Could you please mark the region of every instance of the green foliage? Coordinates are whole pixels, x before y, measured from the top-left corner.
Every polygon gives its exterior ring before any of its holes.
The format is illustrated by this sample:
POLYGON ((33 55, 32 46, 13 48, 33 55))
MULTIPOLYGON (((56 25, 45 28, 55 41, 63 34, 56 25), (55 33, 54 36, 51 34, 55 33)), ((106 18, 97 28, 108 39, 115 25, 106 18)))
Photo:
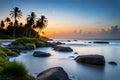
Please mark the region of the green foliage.
POLYGON ((8 65, 7 63, 4 69, 4 73, 13 75, 18 77, 25 76, 28 72, 24 64, 16 61, 12 61, 14 62, 10 62, 8 65), (16 73, 17 73, 17 74, 16 75, 16 73))
POLYGON ((14 76, 10 75, 5 75, 1 74, 0 76, 0 80, 35 80, 35 78, 34 77, 30 75, 26 75, 25 77, 15 78, 14 76))
POLYGON ((2 58, 6 59, 7 57, 6 53, 0 49, 0 58, 2 58))
POLYGON ((9 56, 18 56, 17 52, 15 52, 7 48, 1 47, 0 46, 0 50, 9 56))
POLYGON ((37 38, 33 38, 23 37, 22 38, 18 38, 14 41, 11 43, 14 45, 27 43, 35 43, 39 41, 37 38))
POLYGON ((0 35, 0 39, 14 39, 9 35, 2 35, 4 34, 0 35))
POLYGON ((27 70, 24 64, 16 61, 10 62, 8 62, 10 61, 3 58, 0 56, 0 80, 35 80, 35 78, 33 76, 29 75, 27 70))
POLYGON ((0 72, 5 66, 5 65, 9 63, 9 61, 7 59, 0 57, 0 72))
POLYGON ((20 62, 14 61, 12 62, 7 63, 2 71, 0 76, 0 80, 35 80, 35 78, 28 74, 28 72, 24 64, 20 62))

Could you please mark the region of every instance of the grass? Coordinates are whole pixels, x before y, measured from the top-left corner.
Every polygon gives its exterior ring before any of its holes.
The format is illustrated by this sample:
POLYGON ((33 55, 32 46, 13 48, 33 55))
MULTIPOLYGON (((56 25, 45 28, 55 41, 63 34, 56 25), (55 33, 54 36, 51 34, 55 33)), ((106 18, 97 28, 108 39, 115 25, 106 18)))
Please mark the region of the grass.
POLYGON ((40 41, 41 42, 45 43, 46 42, 48 41, 38 39, 36 38, 32 38, 24 37, 20 37, 22 38, 17 38, 16 40, 12 42, 13 45, 22 44, 29 43, 33 45, 34 44, 40 41))
POLYGON ((7 55, 4 51, 0 50, 0 58, 2 58, 6 59, 7 57, 7 55))
POLYGON ((32 76, 28 74, 28 71, 23 63, 19 62, 18 62, 14 60, 14 61, 8 63, 4 65, 5 66, 1 68, 3 68, 0 72, 0 80, 34 80, 36 79, 32 76))
POLYGON ((18 38, 14 41, 11 43, 14 45, 27 43, 35 43, 39 41, 37 38, 33 38, 21 37, 23 38, 18 38))
POLYGON ((7 59, 0 57, 0 71, 2 71, 6 64, 10 63, 9 62, 7 59))
POLYGON ((13 51, 9 49, 1 47, 0 48, 0 80, 34 80, 36 79, 32 76, 28 74, 28 70, 27 70, 25 65, 23 63, 15 61, 10 62, 8 59, 8 55, 14 55, 12 54, 17 55, 19 54, 17 54, 13 51))
POLYGON ((4 68, 4 73, 13 75, 18 77, 25 76, 28 72, 24 64, 16 61, 12 61, 14 62, 11 62, 7 64, 6 65, 4 68), (16 73, 17 73, 17 74, 16 75, 16 73))
POLYGON ((4 53, 8 55, 6 56, 18 56, 18 53, 11 50, 7 48, 1 47, 0 48, 1 53, 5 52, 4 53))

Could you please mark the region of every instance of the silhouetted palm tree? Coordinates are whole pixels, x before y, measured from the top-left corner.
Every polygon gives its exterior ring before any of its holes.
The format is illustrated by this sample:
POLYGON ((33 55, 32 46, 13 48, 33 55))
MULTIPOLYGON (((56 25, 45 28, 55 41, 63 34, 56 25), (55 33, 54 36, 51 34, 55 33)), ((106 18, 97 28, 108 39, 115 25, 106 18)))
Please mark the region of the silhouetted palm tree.
POLYGON ((20 23, 19 27, 23 27, 23 23, 20 23))
POLYGON ((5 20, 5 22, 10 23, 11 21, 11 20, 8 16, 5 20))
POLYGON ((13 22, 11 22, 10 21, 9 26, 13 26, 13 22))
POLYGON ((29 29, 29 37, 31 37, 31 32, 33 27, 34 27, 36 16, 35 12, 31 12, 31 13, 32 14, 28 15, 27 20, 27 25, 28 29, 27 32, 26 32, 28 36, 28 31, 29 29))
POLYGON ((13 37, 15 37, 16 27, 18 26, 18 22, 17 17, 18 19, 21 18, 22 14, 21 10, 17 7, 15 7, 15 9, 14 7, 12 11, 10 11, 11 18, 12 17, 14 17, 14 26, 13 37))
POLYGON ((1 27, 3 28, 5 25, 3 19, 1 22, 1 27))
POLYGON ((35 22, 36 16, 35 12, 31 12, 30 16, 29 14, 27 18, 27 23, 31 25, 33 25, 35 22))
POLYGON ((36 23, 36 27, 35 27, 37 30, 38 34, 41 33, 42 30, 47 27, 47 22, 48 24, 47 18, 44 16, 40 16, 42 17, 38 19, 36 23))
POLYGON ((7 33, 12 36, 13 32, 13 24, 14 26, 13 22, 10 22, 8 26, 7 27, 7 33))

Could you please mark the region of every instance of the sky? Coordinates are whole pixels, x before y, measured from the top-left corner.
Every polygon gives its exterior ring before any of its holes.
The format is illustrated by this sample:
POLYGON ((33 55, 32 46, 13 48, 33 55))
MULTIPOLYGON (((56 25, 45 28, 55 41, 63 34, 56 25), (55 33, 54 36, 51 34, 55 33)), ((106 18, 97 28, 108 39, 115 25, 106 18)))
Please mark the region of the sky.
POLYGON ((45 33, 44 35, 52 38, 81 38, 79 39, 86 38, 105 38, 120 39, 120 35, 119 37, 120 31, 120 0, 0 0, 0 20, 4 20, 6 17, 10 17, 9 12, 10 14, 10 10, 16 6, 20 8, 23 13, 23 15, 21 19, 18 21, 25 23, 26 18, 29 13, 30 15, 30 12, 35 12, 38 18, 39 17, 42 15, 44 15, 47 17, 48 21, 48 25, 46 29, 42 31, 46 32, 45 33))

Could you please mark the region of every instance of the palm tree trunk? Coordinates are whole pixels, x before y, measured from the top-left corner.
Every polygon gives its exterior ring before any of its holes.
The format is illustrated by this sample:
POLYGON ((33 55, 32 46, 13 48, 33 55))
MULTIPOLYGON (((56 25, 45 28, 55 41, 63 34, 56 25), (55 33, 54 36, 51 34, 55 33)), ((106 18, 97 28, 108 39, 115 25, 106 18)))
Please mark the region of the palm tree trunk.
POLYGON ((13 32, 13 38, 15 38, 15 32, 16 30, 14 25, 13 32))
POLYGON ((13 31, 13 38, 15 38, 16 30, 16 15, 15 18, 13 31))

